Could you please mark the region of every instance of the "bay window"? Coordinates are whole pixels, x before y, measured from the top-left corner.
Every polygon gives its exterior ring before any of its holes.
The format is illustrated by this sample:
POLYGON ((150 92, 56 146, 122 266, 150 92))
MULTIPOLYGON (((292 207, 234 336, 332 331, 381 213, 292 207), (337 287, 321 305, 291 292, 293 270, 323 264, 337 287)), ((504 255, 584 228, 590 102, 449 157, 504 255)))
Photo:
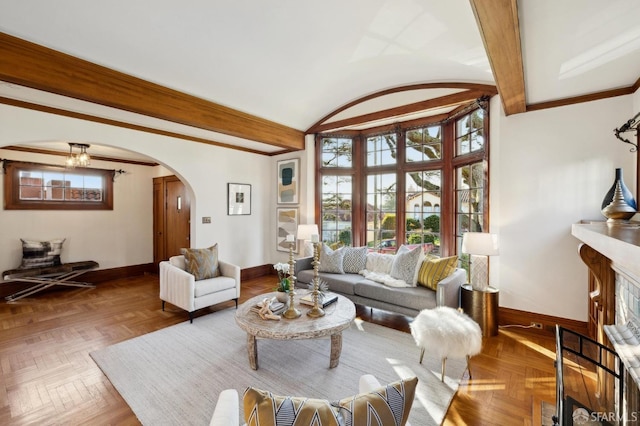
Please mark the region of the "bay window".
POLYGON ((462 232, 470 231, 484 231, 488 229, 488 144, 486 138, 487 112, 475 106, 447 119, 431 123, 428 118, 403 127, 402 123, 387 127, 340 134, 317 134, 317 148, 319 189, 317 195, 318 212, 321 218, 321 239, 334 248, 343 245, 358 246, 367 245, 371 250, 393 253, 401 244, 422 245, 425 251, 437 256, 448 256, 459 253, 462 232))

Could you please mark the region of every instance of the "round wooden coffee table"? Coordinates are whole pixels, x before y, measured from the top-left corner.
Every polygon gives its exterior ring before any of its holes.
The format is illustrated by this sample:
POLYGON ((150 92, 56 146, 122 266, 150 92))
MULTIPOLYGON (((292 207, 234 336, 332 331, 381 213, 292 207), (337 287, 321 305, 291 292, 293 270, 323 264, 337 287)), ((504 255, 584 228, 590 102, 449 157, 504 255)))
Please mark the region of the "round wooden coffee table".
POLYGON ((355 305, 345 297, 338 295, 338 300, 325 308, 325 316, 317 318, 308 317, 305 313, 312 307, 298 303, 299 298, 308 292, 302 290, 294 297, 294 305, 301 312, 301 316, 295 319, 264 320, 255 312, 250 309, 266 298, 275 296, 275 292, 255 296, 238 307, 235 316, 236 323, 247 333, 247 347, 249 362, 252 369, 258 370, 257 338, 284 340, 303 339, 315 339, 330 336, 331 342, 331 347, 329 367, 333 368, 338 365, 342 347, 342 331, 350 326, 355 317, 355 305))

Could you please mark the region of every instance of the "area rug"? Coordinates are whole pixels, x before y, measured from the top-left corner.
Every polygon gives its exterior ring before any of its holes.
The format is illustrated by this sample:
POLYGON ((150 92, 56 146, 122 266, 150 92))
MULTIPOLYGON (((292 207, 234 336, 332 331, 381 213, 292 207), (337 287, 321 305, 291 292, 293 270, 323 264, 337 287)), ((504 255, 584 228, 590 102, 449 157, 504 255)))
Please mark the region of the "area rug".
POLYGON ((258 339, 258 371, 249 369, 246 345, 246 335, 234 322, 234 308, 195 318, 193 323, 186 322, 113 345, 91 353, 92 357, 144 425, 208 425, 220 391, 234 387, 241 395, 248 386, 269 390, 276 394, 314 397, 334 400, 357 393, 359 376, 366 373, 375 375, 381 383, 391 382, 405 377, 418 376, 419 382, 409 421, 416 426, 440 425, 466 369, 466 360, 447 360, 445 383, 440 381, 440 360, 430 356, 427 348, 422 365, 418 362, 420 352, 411 335, 381 326, 356 320, 351 327, 343 332, 343 347, 338 367, 329 370, 330 340, 322 339, 276 341, 258 339))

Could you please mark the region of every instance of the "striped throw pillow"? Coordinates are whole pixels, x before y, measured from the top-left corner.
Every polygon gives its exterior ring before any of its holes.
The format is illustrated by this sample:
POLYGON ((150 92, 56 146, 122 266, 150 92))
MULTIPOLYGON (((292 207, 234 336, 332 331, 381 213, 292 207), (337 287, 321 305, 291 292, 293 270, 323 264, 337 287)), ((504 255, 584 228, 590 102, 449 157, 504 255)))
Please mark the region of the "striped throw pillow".
POLYGON ((433 257, 431 258, 427 258, 423 261, 418 274, 418 284, 433 290, 437 290, 437 286, 439 282, 449 276, 457 268, 458 256, 450 256, 452 257, 438 258, 433 257))

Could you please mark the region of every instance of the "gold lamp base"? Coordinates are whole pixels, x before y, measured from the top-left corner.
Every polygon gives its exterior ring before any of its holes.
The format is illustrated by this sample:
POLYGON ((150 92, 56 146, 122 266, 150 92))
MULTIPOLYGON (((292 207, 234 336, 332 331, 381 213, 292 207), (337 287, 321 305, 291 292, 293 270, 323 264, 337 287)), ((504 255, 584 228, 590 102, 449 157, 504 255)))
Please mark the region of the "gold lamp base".
POLYGON ((325 315, 325 311, 321 308, 319 306, 315 306, 308 310, 307 312, 307 316, 315 318, 321 317, 325 315))
POLYGON ((301 312, 297 309, 294 306, 292 302, 293 302, 293 298, 292 296, 288 309, 284 312, 282 313, 282 317, 286 318, 287 319, 295 319, 301 316, 301 312))
POLYGON ((319 279, 318 272, 320 263, 319 258, 319 243, 315 242, 314 244, 314 259, 312 263, 314 270, 314 274, 313 283, 314 285, 312 295, 313 293, 313 307, 307 311, 307 316, 314 318, 323 317, 325 314, 324 310, 319 306, 319 279))

